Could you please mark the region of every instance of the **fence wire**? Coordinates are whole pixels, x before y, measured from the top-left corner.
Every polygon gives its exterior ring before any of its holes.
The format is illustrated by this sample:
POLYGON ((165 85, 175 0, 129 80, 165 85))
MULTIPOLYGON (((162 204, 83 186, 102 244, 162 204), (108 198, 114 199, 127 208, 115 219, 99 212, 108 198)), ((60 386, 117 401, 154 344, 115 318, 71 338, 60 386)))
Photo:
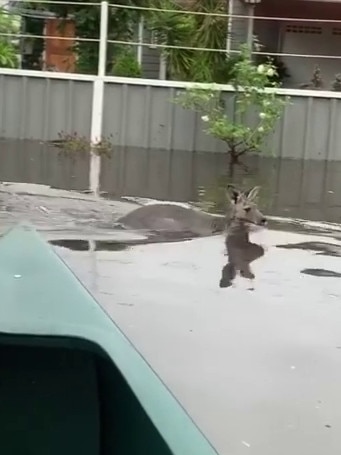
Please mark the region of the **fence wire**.
MULTIPOLYGON (((327 62, 329 72, 337 73, 337 66, 341 56, 335 45, 337 39, 341 40, 341 33, 329 33, 333 26, 341 25, 341 20, 331 18, 323 19, 311 17, 302 18, 296 17, 266 16, 262 8, 263 15, 258 14, 257 5, 254 9, 255 15, 224 12, 207 12, 182 9, 174 3, 174 8, 163 8, 151 6, 138 6, 109 3, 109 24, 107 40, 108 50, 107 67, 109 67, 119 49, 128 47, 133 50, 142 69, 142 76, 151 59, 155 67, 164 64, 165 54, 175 50, 230 55, 235 55, 240 52, 238 44, 245 42, 250 31, 255 38, 268 30, 268 24, 275 25, 277 43, 262 41, 259 47, 253 48, 253 55, 260 58, 271 57, 284 60, 287 65, 293 59, 313 62, 305 65, 323 65, 327 62), (226 20, 226 39, 220 48, 204 46, 196 43, 172 43, 167 41, 167 34, 163 34, 162 39, 152 36, 156 28, 148 22, 148 17, 154 14, 175 15, 191 17, 208 17, 226 20), (111 20, 119 12, 133 12, 137 12, 134 25, 135 29, 118 37, 111 20), (303 46, 302 36, 306 36, 311 32, 314 36, 319 35, 325 52, 318 52, 318 46, 303 46), (289 36, 294 37, 295 43, 291 42, 291 46, 284 46, 289 26, 303 28, 289 36), (137 18, 145 18, 142 33, 137 18), (317 30, 309 30, 309 25, 317 30), (332 44, 332 35, 336 41, 332 44), (335 69, 331 62, 335 62, 335 69), (110 49, 115 47, 115 52, 110 49)), ((99 9, 102 2, 86 2, 51 0, 32 0, 28 3, 24 0, 20 0, 6 4, 0 11, 4 17, 20 17, 20 25, 17 31, 8 31, 0 23, 0 39, 9 42, 19 41, 17 52, 21 55, 28 41, 40 40, 44 43, 42 52, 46 54, 48 44, 54 39, 55 43, 70 42, 68 57, 74 52, 74 63, 69 71, 84 72, 79 69, 80 53, 80 44, 85 49, 92 44, 91 59, 98 52, 99 40, 99 23, 97 36, 88 36, 88 32, 81 34, 79 30, 79 8, 99 9), (27 31, 22 25, 36 15, 45 25, 48 20, 57 19, 56 6, 65 7, 65 12, 70 6, 70 14, 66 17, 74 26, 74 36, 63 36, 62 26, 57 34, 50 34, 44 30, 41 34, 27 31)), ((155 69, 155 74, 148 77, 160 78, 160 71, 155 69)), ((327 13, 330 4, 326 3, 324 7, 327 13)), ((19 55, 19 59, 22 67, 23 56, 19 55)), ((296 63, 291 63, 293 72, 296 63)), ((41 69, 47 69, 43 63, 41 69)), ((304 7, 309 12, 308 4, 304 7)), ((54 67, 55 72, 61 70, 54 67)), ((341 2, 339 6, 341 14, 341 2)), ((249 7, 244 11, 250 11, 249 7)))

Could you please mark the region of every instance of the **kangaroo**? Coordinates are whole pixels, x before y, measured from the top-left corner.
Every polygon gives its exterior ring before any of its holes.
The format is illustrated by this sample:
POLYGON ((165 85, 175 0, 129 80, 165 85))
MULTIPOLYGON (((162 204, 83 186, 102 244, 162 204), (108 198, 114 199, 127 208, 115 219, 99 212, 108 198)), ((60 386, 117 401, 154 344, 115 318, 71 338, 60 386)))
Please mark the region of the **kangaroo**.
POLYGON ((248 191, 242 192, 229 185, 227 193, 232 206, 232 211, 225 241, 228 257, 228 262, 223 268, 220 283, 220 287, 225 288, 231 286, 238 272, 242 277, 253 280, 255 277, 250 268, 250 263, 264 255, 264 248, 257 244, 250 242, 249 237, 249 232, 256 226, 266 226, 267 220, 263 214, 258 209, 255 200, 259 191, 259 187, 255 187, 248 191))

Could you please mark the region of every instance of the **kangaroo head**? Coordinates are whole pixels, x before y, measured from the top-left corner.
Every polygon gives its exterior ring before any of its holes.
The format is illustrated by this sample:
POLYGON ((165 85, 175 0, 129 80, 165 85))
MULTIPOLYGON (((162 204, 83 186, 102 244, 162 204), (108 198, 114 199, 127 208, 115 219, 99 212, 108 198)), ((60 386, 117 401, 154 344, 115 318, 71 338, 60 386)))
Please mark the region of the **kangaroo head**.
POLYGON ((232 213, 231 219, 241 221, 248 225, 266 226, 267 220, 263 214, 259 210, 255 201, 259 191, 260 187, 257 186, 247 191, 241 191, 232 186, 229 185, 227 193, 232 205, 232 213))

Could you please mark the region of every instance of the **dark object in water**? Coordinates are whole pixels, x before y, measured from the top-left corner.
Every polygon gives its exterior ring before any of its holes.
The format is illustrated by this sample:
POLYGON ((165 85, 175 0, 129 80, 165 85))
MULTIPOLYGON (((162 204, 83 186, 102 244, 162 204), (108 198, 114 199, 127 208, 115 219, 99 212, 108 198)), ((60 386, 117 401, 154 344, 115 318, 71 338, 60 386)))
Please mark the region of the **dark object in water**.
POLYGON ((134 455, 141 453, 151 455, 212 455, 217 453, 176 400, 134 347, 49 246, 30 228, 20 227, 12 230, 0 239, 0 285, 1 289, 0 312, 0 345, 1 367, 0 394, 0 453, 11 455, 33 454, 38 455, 110 455, 117 454, 134 455))
POLYGON ((315 268, 309 268, 301 270, 301 273, 318 277, 332 277, 339 278, 341 277, 341 273, 325 269, 315 268))
MULTIPOLYGON (((48 242, 53 245, 63 247, 75 251, 90 251, 90 241, 86 240, 76 239, 59 239, 57 240, 52 240, 48 242)), ((93 241, 95 245, 94 251, 119 251, 127 249, 128 245, 121 242, 107 241, 100 240, 93 241)))
POLYGON ((340 245, 329 243, 316 241, 306 241, 308 242, 293 243, 276 245, 277 248, 290 249, 297 249, 310 251, 314 251, 318 255, 330 256, 339 257, 341 256, 341 249, 340 245))

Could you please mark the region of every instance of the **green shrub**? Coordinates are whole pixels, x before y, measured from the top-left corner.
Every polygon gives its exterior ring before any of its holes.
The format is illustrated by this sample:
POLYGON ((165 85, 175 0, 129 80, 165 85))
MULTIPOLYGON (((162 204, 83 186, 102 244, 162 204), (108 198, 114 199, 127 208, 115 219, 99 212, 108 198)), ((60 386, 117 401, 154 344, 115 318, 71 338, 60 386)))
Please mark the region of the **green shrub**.
POLYGON ((111 70, 112 75, 122 77, 132 77, 139 78, 142 76, 142 72, 141 67, 137 59, 135 53, 131 50, 127 50, 129 51, 124 51, 120 52, 113 64, 112 71, 111 70))

